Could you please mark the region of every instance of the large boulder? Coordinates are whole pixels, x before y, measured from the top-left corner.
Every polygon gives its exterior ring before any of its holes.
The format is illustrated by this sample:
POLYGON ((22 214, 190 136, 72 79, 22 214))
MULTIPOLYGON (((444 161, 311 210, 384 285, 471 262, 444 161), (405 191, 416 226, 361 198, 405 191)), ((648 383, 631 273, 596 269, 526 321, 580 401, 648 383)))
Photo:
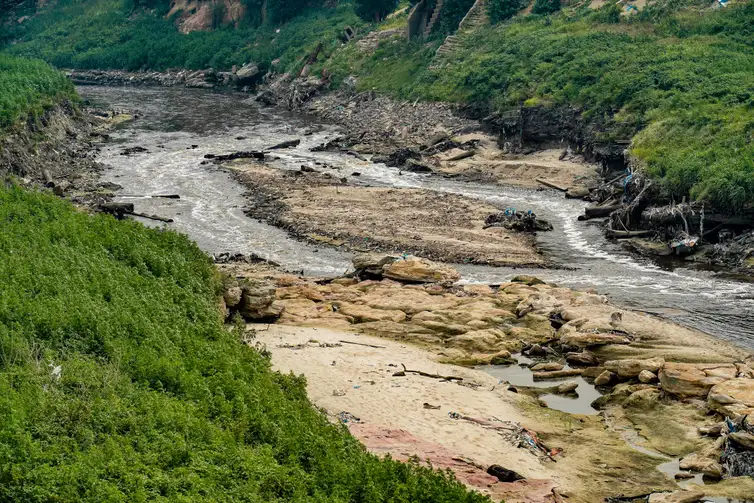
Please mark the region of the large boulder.
POLYGON ((276 299, 276 287, 270 283, 262 282, 250 282, 242 285, 242 296, 241 301, 238 305, 238 311, 245 319, 254 320, 273 318, 277 318, 282 314, 283 308, 281 304, 274 303, 276 299))
POLYGON ((658 375, 662 389, 679 397, 695 397, 706 398, 712 387, 736 377, 737 369, 734 364, 697 364, 668 362, 663 365, 658 375))
POLYGON ((693 472, 702 473, 715 479, 720 479, 722 475, 722 466, 715 460, 696 454, 691 454, 680 460, 679 467, 682 470, 688 470, 693 472))
POLYGON ((261 77, 261 72, 258 66, 252 63, 251 63, 244 66, 236 72, 236 79, 237 85, 242 86, 252 85, 256 83, 261 77))
POLYGON ((705 494, 704 492, 696 490, 678 490, 678 491, 666 493, 654 493, 649 496, 648 503, 695 503, 700 501, 704 498, 705 494))
POLYGON ((367 253, 355 255, 352 259, 353 267, 359 272, 364 272, 373 276, 382 276, 383 271, 383 267, 396 261, 398 258, 390 255, 367 253))
POLYGON ((754 379, 742 378, 738 378, 725 381, 712 387, 708 396, 708 403, 710 408, 726 416, 733 416, 741 414, 749 414, 754 415, 754 379))
POLYGON ((658 372, 665 362, 663 358, 655 357, 655 358, 643 360, 636 359, 616 360, 605 362, 603 366, 608 370, 616 374, 621 379, 629 379, 637 377, 643 371, 648 371, 654 373, 658 372))
POLYGON ((453 283, 460 280, 460 274, 454 269, 446 265, 433 262, 423 258, 413 257, 408 257, 391 263, 383 265, 383 276, 397 281, 413 283, 453 283))

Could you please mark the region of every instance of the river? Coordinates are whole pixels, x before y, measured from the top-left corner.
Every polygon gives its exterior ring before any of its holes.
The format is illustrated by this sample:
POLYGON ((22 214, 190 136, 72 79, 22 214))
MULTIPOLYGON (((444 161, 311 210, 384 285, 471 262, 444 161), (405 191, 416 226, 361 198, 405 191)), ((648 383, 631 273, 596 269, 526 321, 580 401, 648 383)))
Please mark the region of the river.
POLYGON ((111 141, 103 145, 98 159, 109 167, 102 177, 123 187, 122 194, 180 194, 181 199, 123 198, 135 203, 137 211, 175 219, 170 227, 190 235, 207 253, 254 253, 289 270, 315 275, 333 275, 345 272, 350 266, 350 254, 327 247, 313 246, 290 238, 286 232, 244 216, 245 188, 216 166, 200 164, 205 154, 220 154, 243 150, 260 150, 288 139, 303 139, 299 147, 277 152, 282 169, 298 170, 302 164, 326 163, 342 176, 356 170, 362 174, 357 182, 365 185, 421 188, 457 194, 486 201, 502 208, 509 207, 533 211, 552 222, 556 230, 538 235, 538 246, 556 267, 534 270, 458 265, 465 282, 502 283, 517 274, 534 274, 543 279, 574 288, 593 287, 619 305, 656 314, 754 350, 754 283, 739 281, 714 272, 640 259, 605 238, 595 223, 577 221, 577 216, 583 212, 584 202, 564 199, 561 193, 455 181, 429 175, 403 173, 383 165, 367 163, 337 152, 309 152, 310 148, 336 136, 338 127, 318 123, 311 118, 268 108, 261 108, 248 95, 176 88, 123 88, 86 86, 78 91, 95 106, 139 111, 141 117, 113 131, 111 141), (143 146, 147 152, 121 156, 124 147, 143 146))

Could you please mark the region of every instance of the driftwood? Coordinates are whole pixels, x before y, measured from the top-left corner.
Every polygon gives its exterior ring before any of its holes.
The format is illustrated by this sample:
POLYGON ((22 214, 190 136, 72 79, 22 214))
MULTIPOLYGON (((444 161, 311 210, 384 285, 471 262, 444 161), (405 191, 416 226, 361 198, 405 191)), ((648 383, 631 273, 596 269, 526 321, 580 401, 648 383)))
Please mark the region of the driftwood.
POLYGON ((266 153, 258 151, 240 151, 229 154, 219 155, 211 154, 207 154, 203 157, 206 159, 210 159, 218 162, 245 158, 264 159, 266 153))
POLYGON ((537 182, 548 187, 564 192, 566 192, 568 189, 564 187, 558 185, 552 182, 539 178, 537 178, 536 181, 537 182))
POLYGON ((166 223, 170 223, 174 222, 174 220, 169 218, 160 217, 156 215, 149 215, 141 213, 134 212, 130 212, 126 214, 129 214, 135 216, 137 216, 143 218, 162 222, 166 223))
POLYGON ((647 237, 656 234, 654 230, 623 231, 610 229, 606 231, 608 236, 617 239, 624 239, 642 237, 647 237))
POLYGON ((613 212, 621 208, 621 205, 611 205, 607 206, 603 206, 589 207, 585 208, 585 215, 586 219, 597 218, 604 218, 609 216, 613 212))
POLYGON ((168 194, 146 195, 122 194, 118 194, 118 197, 139 198, 155 198, 176 199, 180 199, 180 195, 176 194, 168 194))
POLYGON ((273 150, 290 148, 298 146, 301 142, 300 138, 294 140, 288 140, 272 146, 266 149, 267 150, 273 150))
POLYGON ((459 381, 463 381, 463 378, 455 376, 444 376, 437 374, 433 374, 415 370, 408 370, 404 364, 401 364, 403 371, 398 371, 393 374, 394 377, 399 377, 404 376, 409 373, 411 373, 426 377, 437 379, 452 381, 454 380, 459 381))
POLYGON ((383 349, 386 347, 384 346, 372 345, 370 344, 355 342, 343 340, 338 341, 345 344, 358 345, 373 348, 383 349))
POLYGON ((457 161, 472 157, 476 154, 476 152, 472 150, 473 151, 467 151, 454 155, 447 159, 448 162, 457 161))
POLYGON ((113 214, 118 213, 133 213, 134 209, 134 203, 112 202, 106 202, 108 203, 103 203, 98 206, 99 209, 104 212, 113 214))

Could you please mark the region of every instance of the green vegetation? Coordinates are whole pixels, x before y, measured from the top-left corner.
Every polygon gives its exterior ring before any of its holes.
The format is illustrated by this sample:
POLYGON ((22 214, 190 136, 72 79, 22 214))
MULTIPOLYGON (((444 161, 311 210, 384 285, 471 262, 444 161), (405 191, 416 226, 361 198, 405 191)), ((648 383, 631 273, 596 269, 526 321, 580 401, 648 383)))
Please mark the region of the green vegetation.
POLYGON ((510 19, 523 9, 529 5, 529 0, 489 0, 487 6, 490 19, 493 23, 496 23, 510 19))
POLYGON ((39 118, 47 109, 63 100, 75 100, 75 93, 72 83, 61 73, 54 70, 44 62, 37 60, 24 60, 6 55, 0 53, 0 132, 19 121, 39 118))
POLYGON ((695 10, 673 12, 659 6, 632 17, 622 17, 617 7, 609 6, 594 12, 586 8, 561 12, 551 16, 523 16, 466 35, 461 48, 448 57, 440 71, 426 69, 437 43, 427 45, 399 40, 384 42, 376 53, 366 58, 350 48, 337 52, 327 64, 339 80, 346 72, 358 75, 360 88, 386 90, 405 100, 419 98, 486 105, 492 110, 502 111, 528 105, 576 107, 602 131, 600 139, 635 139, 631 151, 668 194, 678 200, 685 196, 710 201, 719 208, 735 212, 754 204, 754 24, 754 3, 734 5, 701 15, 695 10))
POLYGON ((475 0, 446 0, 444 3, 442 14, 440 18, 438 31, 444 34, 449 34, 455 32, 459 24, 463 19, 473 5, 475 0))
POLYGON ((378 22, 383 19, 389 14, 394 11, 398 4, 398 0, 355 0, 355 10, 364 20, 378 22))
POLYGON ((216 306, 219 280, 210 259, 185 237, 176 233, 149 229, 136 222, 119 222, 108 216, 91 216, 75 211, 68 202, 6 185, 0 188, 0 341, 0 501, 47 502, 275 502, 484 502, 487 498, 468 492, 445 474, 369 455, 343 427, 333 425, 307 401, 303 378, 271 372, 268 358, 239 341, 239 333, 224 328, 216 306))
MULTIPOLYGON (((328 47, 336 47, 345 25, 360 28, 363 24, 348 1, 333 8, 308 9, 281 27, 273 21, 258 27, 251 20, 237 29, 227 26, 211 32, 194 32, 187 35, 179 33, 173 22, 149 11, 134 8, 133 3, 122 3, 118 0, 88 0, 81 2, 52 3, 31 20, 11 28, 14 39, 21 42, 8 47, 6 52, 25 57, 39 57, 60 68, 92 69, 163 70, 170 68, 204 69, 209 67, 225 69, 252 61, 267 69, 276 58, 281 60, 273 69, 280 72, 289 71, 301 64, 300 59, 307 54, 321 41, 328 47)), ((301 11, 272 10, 284 18, 301 11)))

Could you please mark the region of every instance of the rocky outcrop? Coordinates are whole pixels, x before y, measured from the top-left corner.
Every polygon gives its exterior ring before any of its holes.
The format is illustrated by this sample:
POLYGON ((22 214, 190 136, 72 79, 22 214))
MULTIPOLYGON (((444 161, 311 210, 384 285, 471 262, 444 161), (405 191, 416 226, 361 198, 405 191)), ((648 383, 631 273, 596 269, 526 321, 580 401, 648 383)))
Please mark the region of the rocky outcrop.
POLYGON ((603 364, 606 369, 616 374, 621 379, 629 379, 638 377, 643 371, 647 371, 651 373, 657 373, 665 362, 663 358, 659 357, 645 360, 632 359, 608 361, 603 364))
POLYGON ((73 70, 68 73, 68 77, 77 85, 145 86, 204 88, 208 89, 219 88, 250 89, 260 81, 263 75, 256 65, 250 63, 237 71, 223 72, 212 69, 200 70, 184 70, 173 72, 131 72, 116 70, 73 70), (238 77, 238 72, 242 72, 243 78, 238 77))
POLYGON ((460 280, 460 274, 452 268, 448 266, 417 257, 408 257, 388 264, 383 267, 383 276, 397 281, 415 283, 453 283, 460 280))
POLYGON ((754 379, 744 378, 735 378, 715 385, 710 390, 708 396, 708 403, 710 408, 724 415, 732 417, 739 415, 754 415, 754 379))
POLYGON ((221 298, 226 317, 236 312, 248 320, 263 320, 278 319, 284 310, 284 305, 276 301, 276 288, 274 284, 264 281, 244 281, 240 282, 232 281, 226 286, 221 298))
POLYGON ((660 383, 664 391, 683 398, 695 397, 700 398, 706 398, 712 387, 736 377, 738 368, 733 364, 700 364, 678 363, 665 363, 659 373, 660 383))

